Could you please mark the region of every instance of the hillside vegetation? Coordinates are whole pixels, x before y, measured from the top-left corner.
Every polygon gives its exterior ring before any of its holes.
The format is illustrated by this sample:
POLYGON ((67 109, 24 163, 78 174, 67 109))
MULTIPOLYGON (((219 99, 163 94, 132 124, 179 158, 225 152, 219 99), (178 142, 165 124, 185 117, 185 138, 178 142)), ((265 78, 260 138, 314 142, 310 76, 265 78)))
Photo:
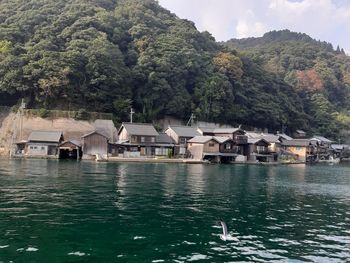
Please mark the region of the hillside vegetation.
POLYGON ((16 104, 23 96, 32 108, 40 108, 74 110, 84 110, 113 113, 118 121, 128 120, 128 112, 131 106, 137 111, 136 121, 151 121, 167 115, 187 120, 192 111, 199 120, 281 130, 305 129, 310 132, 321 132, 334 138, 339 136, 339 123, 345 128, 348 123, 350 73, 349 60, 340 50, 336 51, 328 44, 315 41, 305 35, 296 39, 292 39, 299 34, 283 33, 289 37, 266 39, 251 39, 220 44, 207 32, 199 32, 191 21, 183 20, 163 8, 155 0, 31 0, 1 0, 0 8, 0 105, 16 104))
POLYGON ((309 131, 316 133, 321 133, 334 138, 339 136, 339 131, 349 129, 350 119, 349 115, 350 105, 350 57, 344 54, 344 50, 337 47, 335 51, 330 43, 317 41, 305 34, 291 32, 287 30, 275 31, 267 33, 262 38, 250 38, 237 40, 233 39, 225 43, 226 46, 243 50, 243 54, 248 57, 255 63, 280 77, 286 83, 291 86, 302 102, 304 112, 308 117, 309 131))

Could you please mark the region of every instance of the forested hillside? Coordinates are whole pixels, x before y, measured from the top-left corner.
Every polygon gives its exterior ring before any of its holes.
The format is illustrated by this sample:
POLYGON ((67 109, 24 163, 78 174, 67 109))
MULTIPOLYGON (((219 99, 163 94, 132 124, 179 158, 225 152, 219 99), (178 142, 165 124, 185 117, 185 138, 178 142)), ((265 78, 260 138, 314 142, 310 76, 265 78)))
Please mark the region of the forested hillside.
POLYGON ((309 118, 310 131, 336 137, 341 129, 349 130, 350 120, 350 57, 345 54, 344 50, 338 47, 334 50, 331 44, 324 42, 317 41, 305 34, 291 32, 287 30, 275 31, 267 33, 262 38, 251 38, 236 40, 235 39, 228 41, 225 45, 232 48, 238 48, 245 51, 241 52, 254 62, 268 71, 274 73, 281 78, 284 82, 293 87, 294 91, 302 101, 304 111, 309 118))
POLYGON ((340 50, 336 51, 328 44, 319 43, 304 35, 299 39, 269 39, 265 41, 248 40, 232 41, 228 44, 217 43, 208 32, 199 32, 191 21, 182 20, 163 8, 155 0, 0 0, 0 105, 14 104, 24 96, 30 107, 74 110, 81 109, 114 113, 118 121, 128 120, 128 112, 131 106, 137 111, 137 121, 150 121, 168 115, 187 120, 192 112, 201 120, 279 130, 283 127, 289 131, 300 128, 312 132, 323 132, 327 135, 337 136, 340 121, 346 126, 348 121, 350 73, 349 60, 340 50))

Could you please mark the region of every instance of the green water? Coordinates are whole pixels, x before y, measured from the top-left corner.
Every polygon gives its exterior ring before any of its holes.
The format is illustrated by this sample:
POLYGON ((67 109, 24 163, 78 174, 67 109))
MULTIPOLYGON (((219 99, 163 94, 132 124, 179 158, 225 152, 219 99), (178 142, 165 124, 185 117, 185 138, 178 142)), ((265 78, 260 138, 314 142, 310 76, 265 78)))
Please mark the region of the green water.
POLYGON ((148 164, 129 164, 78 162, 64 162, 41 160, 0 160, 0 262, 187 262, 191 261, 212 262, 350 262, 350 166, 263 166, 148 164), (215 223, 219 219, 226 221, 231 235, 237 237, 239 241, 222 241, 219 237, 221 230, 215 223))

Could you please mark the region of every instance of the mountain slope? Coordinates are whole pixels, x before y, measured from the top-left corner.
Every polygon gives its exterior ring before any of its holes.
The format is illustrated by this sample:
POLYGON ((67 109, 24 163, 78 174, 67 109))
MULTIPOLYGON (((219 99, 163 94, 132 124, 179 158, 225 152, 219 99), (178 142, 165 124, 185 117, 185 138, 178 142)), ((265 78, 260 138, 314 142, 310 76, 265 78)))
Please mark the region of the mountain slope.
POLYGON ((234 48, 240 48, 242 52, 256 63, 268 71, 274 73, 286 82, 293 87, 294 91, 302 101, 305 113, 310 117, 310 130, 316 133, 323 133, 334 137, 340 128, 344 128, 348 129, 349 125, 350 95, 350 58, 340 49, 334 50, 331 44, 324 42, 317 41, 306 35, 283 30, 266 33, 262 38, 252 38, 228 41, 225 45, 234 48))
MULTIPOLYGON (((261 57, 256 44, 252 45, 256 51, 252 50, 242 52, 233 44, 223 45, 219 43, 207 32, 199 32, 191 21, 180 19, 153 0, 77 0, 73 1, 35 0, 5 0, 0 3, 0 94, 0 104, 12 104, 24 96, 29 106, 71 110, 83 108, 94 111, 113 112, 118 122, 128 120, 128 112, 131 106, 135 108, 137 121, 150 121, 168 115, 186 120, 192 112, 201 120, 281 130, 282 126, 290 132, 298 128, 315 131, 318 124, 313 122, 313 116, 308 101, 303 93, 298 91, 294 82, 296 78, 290 77, 289 71, 276 70, 275 65, 280 65, 279 61, 270 67, 267 59, 261 57)), ((336 109, 345 105, 345 100, 338 105, 325 91, 325 98, 314 98, 317 102, 323 99, 336 109)), ((337 135, 336 128, 333 124, 325 125, 331 135, 337 135)), ((288 61, 294 61, 291 56, 288 61)), ((289 62, 287 69, 293 63, 289 62)))

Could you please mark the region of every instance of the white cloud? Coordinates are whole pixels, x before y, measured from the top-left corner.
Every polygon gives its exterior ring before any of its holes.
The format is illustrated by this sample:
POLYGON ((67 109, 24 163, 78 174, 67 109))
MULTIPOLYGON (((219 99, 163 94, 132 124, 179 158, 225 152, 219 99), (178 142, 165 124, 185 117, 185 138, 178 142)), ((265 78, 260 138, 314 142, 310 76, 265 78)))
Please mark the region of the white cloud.
POLYGON ((350 1, 334 0, 244 0, 159 0, 160 4, 177 14, 179 17, 189 19, 195 22, 199 30, 207 30, 213 34, 218 40, 226 40, 232 38, 238 38, 254 36, 260 36, 264 33, 271 30, 288 29, 294 31, 306 33, 317 39, 330 42, 335 46, 339 45, 350 51, 350 1))

